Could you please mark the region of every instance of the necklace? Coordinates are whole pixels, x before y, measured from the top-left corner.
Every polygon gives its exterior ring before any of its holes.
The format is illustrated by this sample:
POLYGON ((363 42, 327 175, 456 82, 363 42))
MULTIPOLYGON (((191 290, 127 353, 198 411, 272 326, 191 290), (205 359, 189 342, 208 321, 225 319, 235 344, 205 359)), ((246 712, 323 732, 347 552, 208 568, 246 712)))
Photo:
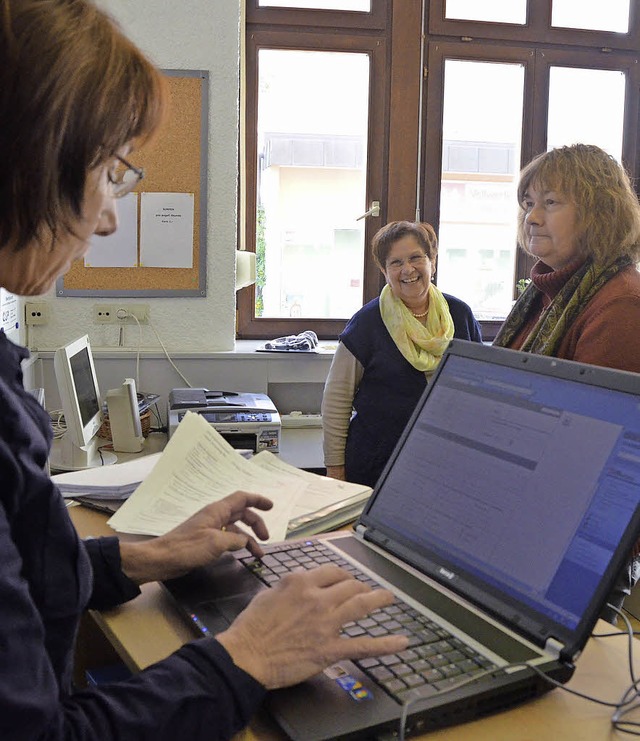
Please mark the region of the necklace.
POLYGON ((417 313, 417 314, 412 312, 412 315, 416 318, 421 318, 425 317, 428 313, 428 308, 427 310, 421 313, 417 313))

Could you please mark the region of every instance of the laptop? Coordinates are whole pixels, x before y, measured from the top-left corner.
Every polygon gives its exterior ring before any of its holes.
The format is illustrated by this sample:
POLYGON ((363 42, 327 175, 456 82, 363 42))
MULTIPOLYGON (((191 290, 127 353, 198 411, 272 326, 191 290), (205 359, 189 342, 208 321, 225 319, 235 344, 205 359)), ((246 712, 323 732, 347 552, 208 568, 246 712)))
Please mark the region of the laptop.
POLYGON ((268 546, 260 563, 246 551, 226 555, 216 564, 165 584, 185 618, 201 633, 214 634, 225 628, 258 590, 279 579, 288 568, 309 568, 313 559, 336 562, 367 583, 380 584, 396 593, 398 602, 389 611, 345 626, 346 635, 399 630, 410 636, 409 649, 401 654, 360 661, 342 661, 304 683, 268 694, 267 709, 291 740, 394 738, 405 710, 407 736, 466 721, 524 702, 553 688, 541 675, 566 683, 640 532, 640 377, 634 374, 472 343, 452 340, 352 532, 336 532, 324 537, 268 546))

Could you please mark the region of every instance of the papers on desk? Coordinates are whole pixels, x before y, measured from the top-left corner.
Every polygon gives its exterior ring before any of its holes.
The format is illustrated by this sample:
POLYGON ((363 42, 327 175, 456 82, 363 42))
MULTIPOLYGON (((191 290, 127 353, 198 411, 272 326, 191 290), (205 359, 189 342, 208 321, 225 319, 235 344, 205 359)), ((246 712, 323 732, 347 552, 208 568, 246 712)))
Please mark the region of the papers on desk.
POLYGON ((81 493, 95 495, 98 488, 122 493, 128 485, 136 489, 108 522, 116 531, 146 535, 161 535, 182 522, 202 507, 237 490, 259 493, 275 502, 271 511, 260 512, 269 530, 270 542, 322 532, 356 518, 371 493, 370 487, 343 482, 299 470, 266 451, 248 460, 242 456, 200 415, 187 412, 162 453, 99 469, 65 474, 54 477, 66 496, 76 496, 81 493), (97 481, 107 486, 98 487, 97 481))

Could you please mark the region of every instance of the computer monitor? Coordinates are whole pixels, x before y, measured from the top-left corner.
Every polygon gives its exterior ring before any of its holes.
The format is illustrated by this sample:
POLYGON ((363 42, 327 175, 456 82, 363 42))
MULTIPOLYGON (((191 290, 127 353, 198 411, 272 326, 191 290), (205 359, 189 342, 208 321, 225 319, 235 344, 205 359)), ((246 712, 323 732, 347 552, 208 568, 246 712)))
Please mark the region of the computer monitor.
POLYGON ((66 426, 66 430, 62 438, 56 442, 51 457, 51 467, 60 470, 76 470, 115 463, 117 457, 112 453, 98 449, 97 434, 102 424, 102 416, 100 394, 91 348, 88 336, 85 335, 57 349, 54 358, 54 369, 66 426))

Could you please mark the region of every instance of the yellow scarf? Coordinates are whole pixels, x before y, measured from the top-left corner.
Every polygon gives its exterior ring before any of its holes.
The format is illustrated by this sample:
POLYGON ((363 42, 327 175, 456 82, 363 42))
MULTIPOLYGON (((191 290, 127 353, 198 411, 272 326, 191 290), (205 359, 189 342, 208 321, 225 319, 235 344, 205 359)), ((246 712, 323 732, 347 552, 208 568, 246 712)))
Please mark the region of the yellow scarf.
POLYGON ((454 334, 454 326, 447 302, 442 293, 434 284, 430 284, 428 313, 425 326, 417 319, 400 299, 396 297, 388 285, 384 286, 379 301, 381 316, 387 330, 405 359, 417 370, 428 372, 434 371, 454 334))

